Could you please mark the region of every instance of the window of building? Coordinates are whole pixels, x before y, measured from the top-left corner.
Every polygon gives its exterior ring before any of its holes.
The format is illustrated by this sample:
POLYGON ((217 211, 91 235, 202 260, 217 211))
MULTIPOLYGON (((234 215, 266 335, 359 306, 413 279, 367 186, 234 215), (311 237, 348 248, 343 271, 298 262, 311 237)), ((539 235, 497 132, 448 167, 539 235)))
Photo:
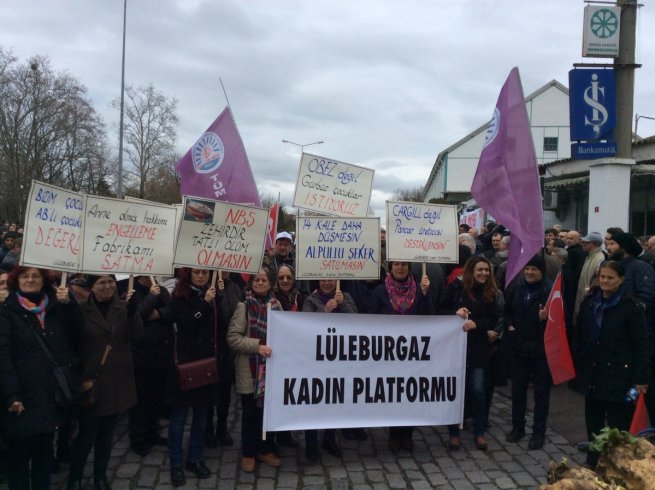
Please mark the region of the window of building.
POLYGON ((544 137, 544 141, 543 146, 545 152, 556 152, 558 149, 558 137, 544 137))

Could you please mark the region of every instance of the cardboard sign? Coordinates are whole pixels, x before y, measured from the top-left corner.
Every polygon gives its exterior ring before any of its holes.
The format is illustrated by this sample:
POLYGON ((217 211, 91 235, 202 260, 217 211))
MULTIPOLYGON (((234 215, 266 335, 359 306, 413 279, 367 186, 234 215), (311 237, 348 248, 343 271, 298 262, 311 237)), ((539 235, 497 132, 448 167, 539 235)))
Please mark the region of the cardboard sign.
POLYGON ((459 424, 463 420, 467 335, 462 329, 463 319, 456 316, 419 316, 356 314, 336 314, 270 311, 268 315, 267 343, 274 354, 266 360, 266 385, 263 427, 265 431, 337 428, 437 425, 459 424))
POLYGON ((70 272, 76 272, 80 269, 82 241, 82 228, 84 205, 84 195, 32 180, 32 186, 28 198, 26 210, 23 243, 21 251, 20 265, 70 272))
POLYGON ((235 272, 257 273, 261 265, 264 253, 268 216, 268 210, 219 201, 214 201, 187 196, 183 196, 183 215, 175 249, 174 267, 189 267, 201 269, 217 269, 235 272))
POLYGON ((173 250, 176 228, 176 211, 173 207, 152 202, 146 203, 142 201, 128 201, 88 195, 86 199, 83 233, 84 240, 82 268, 83 273, 106 274, 122 273, 138 275, 170 275, 173 271, 173 250))
POLYGON ((380 270, 380 227, 379 218, 338 218, 323 216, 325 217, 298 217, 296 221, 296 254, 297 278, 308 279, 378 279, 380 270))
POLYGON ((374 170, 333 160, 323 157, 302 153, 300 167, 294 195, 293 207, 317 212, 323 214, 347 217, 367 216, 373 182, 374 170))
POLYGON ((446 205, 388 201, 386 205, 387 215, 387 232, 386 236, 387 252, 387 260, 418 262, 458 263, 458 228, 456 206, 446 205))

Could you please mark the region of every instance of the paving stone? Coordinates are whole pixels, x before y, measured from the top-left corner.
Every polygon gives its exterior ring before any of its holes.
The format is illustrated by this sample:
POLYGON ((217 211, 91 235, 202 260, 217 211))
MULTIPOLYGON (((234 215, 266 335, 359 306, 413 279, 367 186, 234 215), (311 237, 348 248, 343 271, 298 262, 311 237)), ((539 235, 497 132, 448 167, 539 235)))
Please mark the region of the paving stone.
POLYGON ((370 470, 366 472, 367 478, 369 480, 374 483, 379 482, 383 482, 385 481, 385 477, 383 472, 379 470, 370 470))
POLYGON ((512 477, 519 485, 524 486, 530 486, 535 487, 537 486, 537 482, 534 477, 529 474, 525 472, 521 472, 517 473, 512 473, 512 477))
POLYGON ((406 483, 404 478, 399 474, 388 474, 387 476, 387 480, 390 488, 406 488, 406 483))

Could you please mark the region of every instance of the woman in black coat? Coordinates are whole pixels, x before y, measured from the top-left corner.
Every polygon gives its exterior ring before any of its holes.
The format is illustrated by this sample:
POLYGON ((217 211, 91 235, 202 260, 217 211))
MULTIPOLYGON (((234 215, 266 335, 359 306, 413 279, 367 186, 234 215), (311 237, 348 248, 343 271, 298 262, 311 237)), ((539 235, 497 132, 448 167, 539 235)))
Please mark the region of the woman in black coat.
MULTIPOLYGON (((201 479, 209 478, 211 474, 203 460, 204 433, 207 423, 208 408, 215 404, 216 388, 215 384, 207 385, 184 392, 180 390, 178 373, 174 365, 168 375, 166 402, 171 408, 168 443, 168 448, 171 470, 171 481, 174 487, 186 484, 185 468, 201 479), (182 442, 188 408, 192 408, 193 416, 189 440, 189 449, 184 467, 182 442)), ((184 268, 179 272, 179 279, 172 296, 172 308, 177 327, 175 346, 177 360, 180 364, 216 356, 215 334, 217 326, 216 288, 210 285, 210 270, 184 268)))
MULTIPOLYGON (((484 436, 486 425, 486 386, 489 375, 490 341, 496 338, 495 328, 500 317, 497 300, 499 291, 496 286, 491 263, 487 258, 480 256, 473 256, 465 263, 461 280, 457 278, 446 287, 440 305, 439 314, 460 315, 467 320, 464 324, 464 329, 467 333, 466 374, 466 404, 472 408, 475 443, 478 449, 487 450, 487 443, 484 436)), ((460 448, 459 425, 450 425, 449 430, 450 439, 449 448, 456 451, 460 448)))
MULTIPOLYGON (((572 341, 572 352, 576 369, 576 388, 585 398, 585 418, 589 441, 606 425, 621 430, 629 430, 634 411, 634 404, 626 398, 628 392, 633 386, 641 393, 646 393, 649 384, 650 362, 648 347, 648 332, 642 304, 626 292, 623 286, 625 272, 622 263, 609 261, 601 265, 598 275, 598 285, 582 302, 572 341)), ((600 453, 588 451, 587 463, 595 467, 600 453)))
POLYGON ((78 305, 70 299, 67 287, 61 287, 55 290, 47 271, 35 268, 19 266, 9 276, 9 296, 0 308, 0 398, 3 402, 0 411, 0 419, 8 447, 8 483, 10 489, 48 489, 50 484, 51 465, 53 460, 53 436, 58 420, 58 414, 55 404, 53 377, 53 363, 37 338, 41 338, 58 365, 65 366, 74 371, 80 369, 80 362, 72 347, 82 328, 82 319, 78 305))

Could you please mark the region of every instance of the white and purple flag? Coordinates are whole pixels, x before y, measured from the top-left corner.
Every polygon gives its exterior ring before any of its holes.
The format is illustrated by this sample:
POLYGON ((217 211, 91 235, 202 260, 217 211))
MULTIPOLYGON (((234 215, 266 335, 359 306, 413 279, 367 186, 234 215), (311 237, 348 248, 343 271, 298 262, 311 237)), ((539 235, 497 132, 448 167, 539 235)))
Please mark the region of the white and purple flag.
POLYGON ((486 138, 472 185, 471 192, 480 207, 496 218, 497 222, 510 229, 512 236, 510 241, 508 263, 506 274, 506 285, 525 267, 525 264, 543 247, 543 221, 542 202, 536 157, 518 68, 514 67, 511 72, 500 93, 492 119, 487 129, 486 138))
POLYGON ((238 131, 229 107, 226 107, 223 111, 181 159, 177 162, 176 169, 181 178, 181 194, 255 206, 260 208, 261 204, 257 189, 244 146, 238 131))

